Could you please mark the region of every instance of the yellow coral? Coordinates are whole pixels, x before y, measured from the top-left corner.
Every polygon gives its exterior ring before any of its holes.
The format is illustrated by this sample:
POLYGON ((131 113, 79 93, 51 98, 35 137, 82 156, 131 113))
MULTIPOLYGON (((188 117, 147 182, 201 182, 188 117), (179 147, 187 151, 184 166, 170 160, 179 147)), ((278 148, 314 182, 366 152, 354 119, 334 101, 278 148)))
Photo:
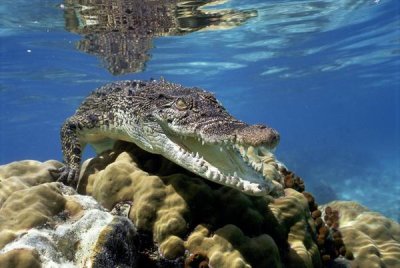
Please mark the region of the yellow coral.
POLYGON ((305 197, 300 193, 288 187, 285 191, 285 196, 277 199, 272 203, 269 206, 279 223, 288 233, 288 241, 293 252, 289 257, 295 257, 303 263, 297 263, 297 267, 320 267, 321 265, 318 248, 313 239, 313 235, 315 235, 315 227, 308 208, 308 203, 305 197))
POLYGON ((339 211, 339 229, 343 237, 343 240, 347 250, 351 251, 355 258, 356 265, 359 267, 400 267, 400 224, 366 208, 355 202, 347 201, 335 201, 321 207, 321 210, 324 211, 326 206, 339 211))
MULTIPOLYGON (((221 229, 215 233, 227 235, 231 231, 247 243, 240 243, 232 245, 228 252, 217 250, 214 255, 209 255, 210 262, 224 263, 227 256, 236 256, 228 262, 233 265, 248 265, 253 262, 254 253, 240 255, 238 248, 245 252, 252 252, 259 248, 265 251, 270 250, 272 244, 284 251, 288 235, 290 244, 301 260, 296 260, 308 267, 320 265, 318 249, 312 239, 312 235, 306 231, 313 229, 313 223, 309 213, 307 202, 303 195, 293 190, 288 190, 287 195, 271 203, 273 199, 269 197, 251 197, 231 188, 213 184, 188 173, 178 173, 182 170, 165 159, 157 159, 134 147, 129 148, 130 153, 123 152, 123 146, 119 145, 119 149, 112 153, 108 152, 92 160, 93 164, 89 163, 83 164, 94 173, 88 176, 87 192, 95 197, 101 204, 110 209, 118 202, 129 200, 133 202, 129 216, 139 230, 152 231, 154 242, 159 243, 161 254, 168 258, 175 258, 183 252, 182 241, 190 231, 190 227, 194 228, 200 224, 207 224, 221 229), (151 175, 141 169, 150 166, 154 172, 165 174, 161 176, 151 175), (246 240, 244 233, 252 235, 253 240, 246 240), (238 245, 243 244, 247 244, 248 250, 238 245), (158 171, 154 166, 155 161, 160 168, 158 171), (103 161, 103 166, 99 165, 99 161, 103 161), (111 153, 115 156, 110 158, 111 153), (109 162, 105 161, 109 157, 109 162), (96 169, 91 168, 95 165, 96 169)), ((204 233, 202 240, 202 248, 217 246, 212 244, 223 241, 221 236, 210 237, 204 233)), ((265 261, 275 263, 280 256, 277 249, 265 261)), ((192 247, 199 233, 198 229, 184 245, 192 247)), ((235 236, 229 236, 234 240, 235 236)))
MULTIPOLYGON (((186 204, 182 197, 178 195, 171 185, 166 185, 160 177, 156 176, 152 176, 138 168, 132 157, 128 153, 124 152, 119 154, 115 161, 107 166, 102 170, 94 174, 88 176, 87 193, 92 195, 105 207, 110 209, 118 202, 129 200, 133 200, 133 205, 130 212, 129 217, 134 222, 138 229, 143 230, 152 231, 156 242, 162 243, 167 238, 172 235, 183 236, 187 230, 187 223, 183 215, 185 214, 188 209, 186 204)), ((91 163, 84 164, 89 168, 91 163)))
MULTIPOLYGON (((307 199, 300 193, 292 189, 285 189, 285 195, 279 198, 248 196, 234 189, 209 182, 181 169, 169 161, 140 151, 128 144, 129 153, 123 151, 124 146, 117 149, 107 152, 83 164, 79 191, 93 196, 105 207, 110 210, 121 201, 127 206, 126 214, 139 230, 150 232, 161 256, 172 260, 184 256, 186 251, 193 255, 186 260, 194 263, 200 259, 203 264, 209 262, 210 266, 221 267, 321 267, 318 249, 313 239, 316 234, 307 199)), ((75 264, 102 263, 106 260, 110 267, 118 265, 118 260, 122 260, 124 264, 129 265, 137 260, 135 254, 139 254, 133 241, 137 238, 135 229, 127 218, 113 216, 98 205, 92 197, 78 195, 70 188, 52 181, 47 169, 61 166, 56 160, 43 163, 34 161, 23 161, 0 166, 0 266, 33 267, 40 265, 38 254, 27 249, 17 250, 22 244, 31 247, 40 239, 45 250, 40 252, 42 261, 61 263, 59 256, 75 264), (52 228, 28 229, 44 223, 49 224, 52 228), (130 255, 119 255, 121 245, 130 255), (115 259, 108 258, 109 254, 115 254, 115 259)), ((355 255, 355 265, 373 267, 400 267, 400 225, 353 202, 335 202, 328 205, 340 212, 340 229, 347 249, 355 255)))
POLYGON ((176 236, 172 235, 173 236, 170 236, 166 239, 164 241, 160 246, 160 250, 165 258, 170 259, 175 259, 180 256, 183 256, 184 252, 185 252, 184 241, 180 238, 176 236))
POLYGON ((117 203, 122 200, 130 200, 132 197, 132 181, 130 176, 136 169, 131 159, 127 153, 123 153, 116 158, 114 163, 109 164, 105 169, 89 176, 86 190, 88 194, 90 194, 101 204, 106 208, 110 209, 117 203))
POLYGON ((132 250, 135 246, 136 231, 132 223, 124 217, 115 217, 105 210, 91 197, 79 195, 71 188, 56 182, 47 182, 52 180, 48 170, 50 168, 59 167, 59 163, 54 161, 43 163, 32 161, 21 161, 0 167, 1 180, 0 185, 2 200, 0 207, 0 267, 38 267, 42 265, 48 267, 76 265, 80 267, 89 263, 108 263, 111 268, 125 262, 132 263, 136 256, 137 252, 132 250), (132 253, 122 257, 117 254, 124 254, 121 248, 132 253), (30 249, 37 248, 37 252, 30 249))
POLYGON ((4 254, 0 254, 0 263, 1 267, 24 268, 38 268, 42 267, 39 255, 36 250, 24 249, 14 249, 4 254))
POLYGON ((50 217, 60 212, 64 209, 65 200, 62 195, 59 189, 59 183, 50 183, 46 184, 38 185, 27 189, 14 192, 3 204, 0 210, 0 229, 5 230, 5 229, 14 230, 27 229, 39 225, 48 221, 50 217))
POLYGON ((31 228, 44 223, 50 221, 52 216, 64 210, 65 200, 59 189, 60 183, 48 183, 46 184, 39 185, 12 193, 9 198, 5 201, 0 209, 0 230, 3 230, 0 234, 0 245, 4 245, 9 242, 11 238, 16 238, 11 233, 31 228))
POLYGON ((13 192, 31 187, 37 185, 48 182, 52 182, 53 180, 48 170, 50 168, 57 168, 63 165, 59 162, 55 161, 49 161, 42 163, 37 161, 31 160, 25 160, 23 161, 13 162, 9 164, 0 166, 0 208, 3 203, 13 192))
POLYGON ((278 249, 275 243, 271 237, 265 234, 252 238, 245 236, 241 230, 234 225, 227 225, 219 229, 212 235, 210 231, 203 225, 198 225, 185 243, 186 247, 192 254, 200 252, 204 254, 209 258, 209 262, 212 267, 230 268, 271 267, 281 267, 278 249))

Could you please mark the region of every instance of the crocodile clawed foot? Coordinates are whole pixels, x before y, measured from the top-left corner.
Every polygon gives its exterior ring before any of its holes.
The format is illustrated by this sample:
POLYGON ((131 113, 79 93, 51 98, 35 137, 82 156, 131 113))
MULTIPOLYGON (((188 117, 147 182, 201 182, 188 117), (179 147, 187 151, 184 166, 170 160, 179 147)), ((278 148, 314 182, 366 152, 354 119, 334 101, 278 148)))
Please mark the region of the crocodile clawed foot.
POLYGON ((57 181, 76 189, 79 177, 79 171, 76 169, 66 166, 64 166, 60 168, 53 168, 48 170, 51 176, 57 181))

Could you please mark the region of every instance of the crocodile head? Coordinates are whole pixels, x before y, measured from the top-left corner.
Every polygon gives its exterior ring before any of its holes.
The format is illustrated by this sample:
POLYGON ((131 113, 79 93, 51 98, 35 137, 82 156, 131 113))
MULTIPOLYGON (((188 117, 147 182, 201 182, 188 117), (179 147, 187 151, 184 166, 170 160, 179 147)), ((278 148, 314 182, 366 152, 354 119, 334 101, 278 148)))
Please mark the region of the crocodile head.
POLYGON ((281 185, 276 175, 278 166, 272 153, 279 141, 279 135, 277 131, 264 125, 249 125, 231 116, 212 94, 199 88, 186 88, 177 84, 162 81, 151 83, 138 92, 138 97, 142 97, 148 101, 142 103, 143 117, 142 124, 146 139, 144 149, 160 154, 172 161, 198 175, 214 182, 235 188, 250 195, 281 195, 281 185))

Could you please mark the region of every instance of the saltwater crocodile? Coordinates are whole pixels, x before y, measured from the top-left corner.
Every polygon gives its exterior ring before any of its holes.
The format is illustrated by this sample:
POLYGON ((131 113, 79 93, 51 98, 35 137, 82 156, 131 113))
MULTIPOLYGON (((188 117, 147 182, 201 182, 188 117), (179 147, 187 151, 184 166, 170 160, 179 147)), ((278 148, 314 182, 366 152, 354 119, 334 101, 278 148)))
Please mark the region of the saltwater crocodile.
POLYGON ((74 115, 66 120, 61 129, 61 137, 65 166, 50 173, 62 182, 76 187, 78 180, 83 147, 89 142, 98 153, 110 147, 116 139, 134 143, 142 149, 155 154, 159 154, 192 172, 214 182, 232 187, 251 195, 281 195, 280 184, 263 171, 279 168, 273 160, 272 151, 279 141, 278 131, 263 125, 249 125, 231 116, 212 94, 199 88, 188 88, 161 79, 160 81, 122 81, 108 84, 92 92, 83 102, 74 115))

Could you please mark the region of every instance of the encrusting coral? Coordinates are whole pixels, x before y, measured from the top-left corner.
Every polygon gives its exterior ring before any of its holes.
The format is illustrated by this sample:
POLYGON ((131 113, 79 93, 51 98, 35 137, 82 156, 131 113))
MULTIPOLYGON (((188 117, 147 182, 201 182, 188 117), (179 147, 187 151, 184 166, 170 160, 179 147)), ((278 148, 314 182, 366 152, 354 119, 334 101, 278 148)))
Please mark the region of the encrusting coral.
POLYGON ((397 267, 400 257, 400 233, 398 224, 353 203, 343 202, 332 203, 327 207, 318 207, 311 194, 304 192, 304 181, 280 165, 280 170, 285 183, 285 195, 279 198, 248 196, 234 189, 210 182, 194 175, 160 156, 148 154, 132 144, 117 143, 113 149, 85 162, 82 167, 78 192, 59 183, 52 182, 46 169, 62 165, 54 160, 43 163, 32 161, 22 161, 0 166, 0 267, 48 267, 56 265, 66 265, 83 267, 226 267, 329 267, 334 264, 365 266, 366 262, 372 265, 367 267, 397 267))

